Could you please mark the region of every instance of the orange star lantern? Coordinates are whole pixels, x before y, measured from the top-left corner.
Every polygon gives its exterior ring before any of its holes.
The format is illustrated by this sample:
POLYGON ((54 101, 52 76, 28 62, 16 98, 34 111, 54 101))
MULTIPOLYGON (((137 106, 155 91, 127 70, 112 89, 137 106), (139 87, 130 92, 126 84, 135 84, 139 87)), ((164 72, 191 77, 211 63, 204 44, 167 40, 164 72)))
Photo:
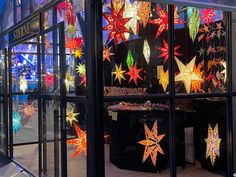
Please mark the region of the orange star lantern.
POLYGON ((137 69, 137 64, 133 65, 135 66, 130 66, 129 72, 125 73, 126 74, 130 76, 129 83, 133 80, 136 86, 137 86, 137 83, 138 79, 143 80, 141 76, 139 75, 140 73, 143 69, 141 68, 142 69, 137 69))
MULTIPOLYGON (((205 80, 193 80, 191 83, 191 90, 196 93, 197 91, 198 93, 201 89, 201 86, 204 81, 205 80)), ((201 72, 202 66, 203 68, 203 63, 200 63, 200 65, 199 63, 197 67, 195 64, 193 71, 195 74, 201 78, 202 78, 203 72, 202 70, 201 72)))
POLYGON ((87 156, 87 145, 86 132, 82 131, 75 123, 73 123, 77 136, 78 137, 73 139, 67 140, 67 144, 69 144, 77 146, 77 148, 75 152, 71 157, 71 158, 75 158, 78 155, 83 152, 85 156, 86 154, 87 156))
POLYGON ((109 30, 109 34, 108 37, 107 42, 111 40, 113 36, 115 45, 117 45, 120 41, 120 40, 124 42, 126 41, 125 33, 131 33, 125 25, 130 19, 131 18, 123 18, 124 8, 124 7, 121 8, 118 13, 115 11, 113 3, 111 5, 111 14, 104 13, 103 15, 106 20, 107 20, 108 24, 107 26, 103 27, 103 30, 109 30))
POLYGON ((163 155, 164 155, 164 153, 160 145, 160 141, 164 138, 165 134, 158 135, 158 127, 157 122, 156 120, 153 126, 151 132, 150 130, 146 124, 147 123, 144 123, 144 127, 146 139, 138 142, 140 144, 145 146, 144 155, 143 153, 143 158, 142 162, 144 163, 149 156, 151 157, 152 163, 155 167, 156 166, 157 160, 157 154, 159 153, 163 155))

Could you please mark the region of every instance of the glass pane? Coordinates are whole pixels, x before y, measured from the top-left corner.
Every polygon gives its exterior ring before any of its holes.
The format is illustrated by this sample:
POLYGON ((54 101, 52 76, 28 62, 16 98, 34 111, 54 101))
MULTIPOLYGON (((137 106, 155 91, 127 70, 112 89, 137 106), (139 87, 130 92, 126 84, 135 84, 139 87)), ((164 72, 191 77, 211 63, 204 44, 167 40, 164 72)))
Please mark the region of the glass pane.
POLYGON ((214 93, 216 92, 221 93, 226 91, 227 87, 227 52, 226 43, 227 20, 224 12, 212 9, 202 9, 191 7, 177 7, 179 11, 178 16, 180 16, 181 20, 185 22, 184 24, 175 26, 175 47, 179 46, 179 50, 182 55, 178 57, 175 52, 175 84, 177 93, 214 93))
MULTIPOLYGON (((169 58, 168 53, 168 17, 167 6, 164 4, 141 1, 119 0, 112 3, 110 1, 106 1, 103 6, 103 56, 104 92, 105 96, 144 95, 162 93, 168 93, 169 74, 168 69, 169 58)), ((180 52, 178 48, 176 52, 180 52)))
POLYGON ((176 134, 175 132, 176 141, 175 139, 176 147, 176 156, 177 176, 189 176, 194 173, 194 176, 226 176, 227 162, 227 158, 226 127, 226 98, 210 98, 202 99, 198 99, 180 99, 176 100, 176 107, 175 125, 176 134))
POLYGON ((169 120, 168 101, 164 100, 157 102, 137 102, 133 103, 129 102, 112 102, 106 103, 104 119, 105 135, 104 133, 105 145, 104 144, 105 152, 105 172, 107 177, 114 176, 114 177, 125 176, 153 177, 157 175, 156 173, 161 173, 157 176, 170 176, 169 137, 169 120))

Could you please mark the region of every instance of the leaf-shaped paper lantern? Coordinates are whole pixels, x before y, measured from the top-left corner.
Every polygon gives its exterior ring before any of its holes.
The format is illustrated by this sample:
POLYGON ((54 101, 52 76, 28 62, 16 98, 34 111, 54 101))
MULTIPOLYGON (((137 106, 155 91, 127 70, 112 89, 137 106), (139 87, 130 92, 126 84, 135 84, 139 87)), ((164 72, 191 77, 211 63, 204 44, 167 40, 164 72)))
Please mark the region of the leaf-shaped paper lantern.
POLYGON ((134 60, 132 54, 130 50, 128 50, 127 58, 126 61, 127 65, 129 68, 133 66, 134 64, 134 60))
POLYGON ((190 37, 192 40, 194 42, 199 30, 200 23, 200 19, 198 10, 197 8, 193 8, 193 11, 190 18, 189 23, 189 31, 190 37))
POLYGON ((148 65, 150 61, 150 53, 151 55, 150 47, 147 40, 144 40, 143 51, 144 56, 147 63, 148 65))

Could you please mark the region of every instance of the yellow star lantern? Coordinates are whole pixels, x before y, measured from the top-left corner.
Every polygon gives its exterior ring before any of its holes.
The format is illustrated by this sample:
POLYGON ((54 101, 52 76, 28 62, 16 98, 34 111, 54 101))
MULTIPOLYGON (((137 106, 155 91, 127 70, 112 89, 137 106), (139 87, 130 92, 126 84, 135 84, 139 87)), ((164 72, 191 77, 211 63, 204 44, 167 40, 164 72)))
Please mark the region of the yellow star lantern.
POLYGON ((138 15, 140 18, 144 28, 146 27, 151 13, 151 2, 140 2, 141 4, 140 3, 140 8, 138 14, 138 15))
POLYGON ((65 83, 66 85, 66 89, 68 93, 71 85, 71 87, 75 87, 74 84, 74 80, 75 76, 71 76, 68 70, 66 73, 65 83))
POLYGON ((74 36, 76 32, 76 25, 75 24, 73 25, 69 24, 71 25, 68 25, 67 29, 66 30, 72 35, 70 36, 74 36))
POLYGON ((77 121, 76 116, 77 116, 81 113, 74 113, 74 107, 70 109, 67 109, 66 114, 66 122, 67 122, 72 126, 73 121, 79 122, 78 121, 78 119, 77 121))
POLYGON ((81 64, 81 63, 77 66, 76 71, 76 72, 82 76, 85 76, 86 74, 86 68, 85 64, 81 64))
POLYGON ((164 138, 165 134, 159 135, 158 134, 158 127, 157 122, 156 120, 153 126, 151 132, 150 130, 146 124, 147 123, 144 123, 144 127, 146 139, 139 142, 138 143, 145 146, 145 148, 142 162, 144 163, 149 156, 151 157, 152 162, 154 166, 156 166, 157 158, 157 154, 159 153, 163 155, 164 155, 164 153, 160 145, 160 141, 164 138))
POLYGON ((119 66, 119 68, 116 64, 115 67, 116 68, 114 72, 111 73, 115 75, 115 80, 114 78, 115 81, 118 80, 120 85, 123 78, 123 80, 126 80, 124 76, 124 73, 127 71, 123 70, 122 69, 122 62, 119 66))
POLYGON ((158 76, 157 78, 159 78, 159 84, 161 84, 163 88, 164 92, 166 92, 168 84, 169 84, 169 75, 168 70, 166 71, 165 72, 163 66, 157 66, 158 76))
POLYGON ((140 20, 140 18, 138 14, 139 9, 140 7, 140 3, 137 1, 135 1, 132 5, 129 0, 125 0, 125 10, 123 16, 123 18, 132 18, 127 22, 126 27, 130 27, 135 35, 136 33, 137 35, 138 29, 138 20, 140 20))
POLYGON ((180 73, 179 74, 175 76, 175 81, 181 81, 183 82, 187 93, 190 93, 191 87, 192 80, 193 81, 203 81, 203 79, 194 72, 194 68, 195 64, 196 56, 186 65, 185 65, 176 57, 175 56, 175 60, 180 71, 180 73))
POLYGON ((208 136, 206 140, 205 138, 206 145, 207 143, 206 156, 206 160, 209 156, 210 158, 212 167, 213 165, 214 167, 215 161, 217 156, 220 157, 220 145, 221 139, 219 138, 218 125, 217 123, 214 129, 213 129, 209 123, 208 128, 208 136))
POLYGON ((82 50, 82 48, 79 48, 75 49, 74 53, 74 57, 77 58, 81 59, 83 54, 84 54, 82 50))
POLYGON ((148 65, 150 61, 150 53, 151 55, 150 47, 147 40, 144 40, 143 52, 145 59, 147 63, 148 65))
POLYGON ((19 81, 20 88, 20 92, 21 90, 24 94, 25 93, 28 87, 28 85, 26 84, 28 84, 27 80, 25 76, 20 76, 20 83, 19 81))

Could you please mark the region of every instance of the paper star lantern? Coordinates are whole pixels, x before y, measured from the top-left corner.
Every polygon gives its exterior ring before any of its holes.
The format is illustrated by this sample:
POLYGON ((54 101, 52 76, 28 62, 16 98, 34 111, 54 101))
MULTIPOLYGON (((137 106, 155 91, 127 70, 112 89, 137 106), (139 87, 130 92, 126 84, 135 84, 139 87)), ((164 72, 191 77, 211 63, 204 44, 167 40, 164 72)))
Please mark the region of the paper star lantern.
POLYGON ((141 1, 140 4, 140 8, 138 12, 138 15, 141 21, 144 28, 145 28, 148 22, 151 12, 151 2, 145 2, 141 1))
POLYGON ((24 94, 25 93, 28 87, 27 83, 28 85, 28 83, 25 76, 20 76, 20 83, 19 81, 20 88, 20 92, 21 90, 24 94))
MULTIPOLYGON (((156 36, 156 39, 163 31, 168 30, 168 12, 165 12, 160 6, 156 5, 158 13, 159 13, 159 18, 151 20, 149 20, 149 23, 154 24, 159 26, 156 36)), ((174 24, 179 24, 183 23, 180 19, 175 17, 174 22, 174 24)), ((175 8, 177 8, 176 6, 175 8)))
POLYGON ((221 61, 222 64, 224 68, 224 70, 220 72, 220 73, 224 75, 224 83, 226 83, 227 79, 227 65, 226 61, 221 61))
POLYGON ((20 131, 22 126, 21 123, 21 114, 20 116, 19 112, 13 112, 12 119, 12 127, 13 131, 15 134, 20 131))
POLYGON ((129 18, 131 19, 127 22, 126 27, 130 27, 134 34, 137 34, 138 30, 138 20, 140 20, 140 18, 138 12, 140 7, 140 3, 138 1, 134 1, 133 5, 132 3, 131 5, 130 0, 125 0, 125 10, 123 16, 123 18, 129 18))
POLYGON ((75 123, 73 123, 77 136, 77 138, 67 140, 67 144, 69 144, 77 146, 77 148, 75 152, 71 157, 71 158, 75 158, 78 155, 83 152, 85 156, 87 153, 87 143, 86 132, 82 131, 75 123))
POLYGON ((163 66, 157 66, 158 76, 157 78, 159 78, 159 84, 161 84, 164 92, 166 92, 168 84, 169 84, 169 75, 168 70, 166 71, 165 72, 163 66))
MULTIPOLYGON (((205 81, 203 80, 200 81, 194 80, 191 82, 191 90, 196 93, 197 92, 201 90, 201 84, 205 81)), ((203 68, 203 63, 199 63, 201 64, 198 64, 198 66, 194 66, 193 72, 201 78, 202 78, 203 72, 202 70, 201 72, 202 66, 203 68)))
POLYGON ((82 48, 78 48, 76 49, 75 49, 74 53, 74 57, 77 58, 81 59, 84 53, 82 52, 82 48))
MULTIPOLYGON (((167 42, 163 39, 163 47, 159 47, 156 49, 158 49, 163 53, 157 57, 159 58, 164 57, 164 64, 165 64, 169 57, 169 47, 167 42)), ((176 51, 177 50, 181 47, 180 46, 176 46, 175 48, 174 46, 174 55, 177 56, 182 56, 182 54, 181 54, 176 51)))
POLYGON ((66 34, 65 38, 66 36, 66 41, 65 48, 68 48, 70 53, 71 56, 73 51, 76 47, 77 49, 76 41, 75 43, 74 39, 70 39, 66 34))
POLYGON ((126 80, 124 76, 124 73, 127 71, 123 70, 122 69, 122 62, 119 66, 119 68, 116 64, 115 67, 115 71, 111 73, 115 75, 115 80, 114 78, 115 81, 118 80, 120 85, 123 78, 123 80, 126 80))
POLYGON ((66 85, 66 89, 68 93, 70 88, 71 87, 75 87, 74 82, 74 80, 75 76, 71 76, 68 70, 66 73, 65 83, 66 85))
POLYGON ((158 153, 164 155, 164 153, 160 145, 160 141, 164 138, 165 134, 158 135, 158 127, 157 122, 156 120, 153 126, 151 132, 150 130, 146 124, 145 122, 144 125, 145 135, 146 139, 138 142, 140 144, 145 146, 144 155, 143 153, 143 158, 142 162, 144 163, 150 155, 152 162, 152 163, 155 167, 157 162, 157 157, 158 153))
POLYGON ((136 86, 137 86, 138 79, 143 80, 141 76, 139 75, 140 73, 143 69, 141 68, 142 69, 137 69, 137 65, 136 63, 133 67, 131 66, 130 65, 129 72, 125 73, 126 74, 130 76, 129 81, 129 83, 133 80, 136 86))
POLYGON ((85 76, 86 74, 86 68, 85 64, 80 63, 77 67, 76 70, 76 72, 82 76, 85 76))
POLYGON ((72 126, 73 121, 79 122, 78 121, 78 119, 77 121, 76 116, 77 116, 81 113, 77 112, 79 113, 74 113, 74 107, 70 109, 67 109, 66 114, 66 122, 67 122, 72 126))
POLYGON ((201 21, 202 19, 203 23, 205 23, 209 24, 210 22, 214 22, 214 18, 216 15, 215 10, 211 9, 203 9, 201 12, 201 21))
POLYGON ((54 75, 48 72, 47 72, 45 76, 45 85, 48 87, 52 87, 54 84, 54 75))
POLYGON ((76 45, 77 46, 74 48, 80 49, 78 48, 82 48, 82 46, 84 43, 83 38, 81 37, 76 37, 73 39, 76 45))
POLYGON ((36 108, 34 103, 30 103, 32 104, 24 104, 23 108, 19 111, 22 112, 25 118, 27 118, 31 119, 35 114, 37 110, 37 108, 36 108))
POLYGON ((191 82, 194 81, 202 81, 204 80, 193 71, 194 69, 195 64, 196 56, 186 65, 185 65, 176 57, 175 56, 175 60, 180 71, 180 73, 179 74, 175 76, 175 81, 181 81, 183 82, 187 93, 190 93, 191 87, 191 82))
POLYGON ((72 24, 68 25, 68 28, 67 26, 66 31, 67 31, 72 35, 70 36, 74 36, 76 32, 76 25, 70 25, 72 24))
POLYGON ((214 129, 213 129, 209 123, 208 128, 208 136, 206 140, 205 138, 206 145, 207 143, 206 156, 206 160, 209 156, 210 158, 212 167, 213 165, 214 167, 215 161, 217 156, 220 157, 220 145, 221 139, 219 138, 218 125, 217 123, 214 129))
POLYGON ((104 27, 103 26, 103 30, 109 30, 109 34, 108 37, 107 42, 114 38, 114 42, 116 46, 120 41, 120 40, 124 42, 126 41, 125 33, 130 33, 130 32, 125 25, 130 19, 131 18, 123 18, 124 8, 123 6, 117 14, 115 11, 113 6, 112 4, 111 13, 112 14, 108 14, 104 13, 103 15, 106 20, 108 23, 108 25, 104 27))
POLYGON ((189 22, 189 31, 190 37, 192 40, 192 42, 194 42, 199 30, 200 22, 199 12, 197 8, 193 8, 193 9, 189 22))
POLYGON ((128 50, 127 58, 126 61, 127 65, 129 68, 133 66, 134 64, 134 60, 132 54, 130 50, 128 50))
POLYGON ((86 75, 85 75, 81 77, 80 85, 82 85, 86 86, 86 75))
POLYGON ((119 12, 123 5, 123 0, 111 0, 111 3, 107 4, 106 6, 111 9, 112 7, 113 4, 113 8, 116 13, 120 13, 119 12))
POLYGON ((144 56, 147 63, 148 65, 150 61, 150 56, 151 52, 150 47, 147 40, 144 40, 143 51, 144 56))
POLYGON ((107 61, 111 62, 111 61, 110 57, 115 55, 115 54, 111 52, 112 46, 108 48, 108 46, 104 46, 103 49, 103 61, 107 60, 107 61))

